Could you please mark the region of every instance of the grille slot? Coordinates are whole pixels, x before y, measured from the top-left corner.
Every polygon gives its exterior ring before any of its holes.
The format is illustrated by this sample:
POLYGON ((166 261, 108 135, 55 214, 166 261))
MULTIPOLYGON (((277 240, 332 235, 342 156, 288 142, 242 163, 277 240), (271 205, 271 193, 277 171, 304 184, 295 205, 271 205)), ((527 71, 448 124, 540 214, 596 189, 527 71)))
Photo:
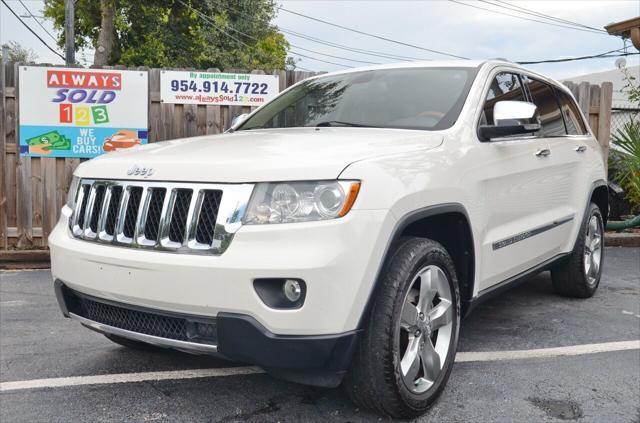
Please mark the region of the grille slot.
POLYGON ((144 231, 144 235, 146 239, 154 241, 158 240, 159 229, 163 204, 167 190, 163 188, 152 188, 146 217, 146 221, 144 231))
POLYGON ((151 249, 198 254, 221 254, 229 245, 234 233, 240 227, 242 218, 253 189, 253 184, 215 184, 142 181, 91 180, 82 179, 75 197, 75 202, 71 207, 73 211, 69 221, 70 235, 82 240, 135 248, 151 249))
POLYGON ((89 224, 90 229, 93 233, 97 233, 98 227, 98 223, 101 215, 104 197, 105 192, 106 188, 104 185, 98 185, 95 189, 95 198, 92 209, 91 214, 91 218, 89 224))
POLYGON ((196 241, 202 244, 211 245, 214 238, 215 227, 220 201, 222 196, 222 192, 218 190, 206 190, 204 194, 197 224, 196 231, 196 241))
POLYGON ((83 193, 81 206, 80 207, 78 217, 77 224, 80 228, 84 228, 84 219, 85 221, 86 208, 89 196, 90 189, 90 185, 82 185, 81 189, 83 193))
POLYGON ((129 198, 126 209, 125 214, 123 228, 123 233, 125 237, 129 238, 133 238, 135 231, 137 216, 140 203, 142 197, 142 193, 143 189, 140 187, 131 187, 129 193, 129 198))
POLYGON ((110 202, 108 206, 106 219, 105 224, 105 233, 110 236, 114 235, 119 211, 120 203, 122 196, 122 186, 113 186, 111 189, 111 195, 110 202))
POLYGON ((122 304, 106 302, 80 294, 65 286, 63 290, 66 304, 70 312, 96 322, 133 332, 181 341, 213 345, 217 344, 217 327, 215 318, 193 319, 176 315, 168 315, 144 309, 134 309, 122 304))
POLYGON ((184 242, 187 218, 192 195, 193 194, 192 190, 186 189, 178 189, 175 195, 175 200, 173 207, 171 221, 169 227, 169 239, 174 242, 181 244, 184 242))

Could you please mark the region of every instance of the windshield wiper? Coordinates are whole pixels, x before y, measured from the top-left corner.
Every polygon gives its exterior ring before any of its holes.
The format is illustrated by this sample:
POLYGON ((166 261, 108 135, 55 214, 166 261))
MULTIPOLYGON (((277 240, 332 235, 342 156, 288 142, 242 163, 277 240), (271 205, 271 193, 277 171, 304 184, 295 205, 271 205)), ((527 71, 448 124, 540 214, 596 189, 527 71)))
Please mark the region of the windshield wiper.
POLYGON ((371 127, 373 126, 367 125, 359 124, 348 122, 333 120, 329 121, 324 121, 319 123, 314 126, 319 127, 337 127, 341 126, 350 127, 371 127))

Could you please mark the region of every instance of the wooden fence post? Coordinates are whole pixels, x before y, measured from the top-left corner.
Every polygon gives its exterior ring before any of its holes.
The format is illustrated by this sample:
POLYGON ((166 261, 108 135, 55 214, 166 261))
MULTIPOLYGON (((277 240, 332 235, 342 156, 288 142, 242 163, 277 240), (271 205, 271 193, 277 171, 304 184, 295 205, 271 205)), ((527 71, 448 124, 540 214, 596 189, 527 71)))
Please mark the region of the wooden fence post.
POLYGON ((605 154, 605 166, 608 162, 608 158, 610 146, 611 126, 611 112, 612 104, 613 84, 610 82, 605 82, 601 84, 600 98, 598 120, 598 140, 602 147, 605 154))
POLYGON ((31 157, 25 156, 19 154, 19 109, 20 101, 19 78, 19 64, 14 64, 15 74, 15 97, 16 101, 15 120, 15 128, 18 163, 17 170, 17 188, 16 203, 18 247, 29 247, 33 245, 33 218, 32 185, 31 157))
POLYGON ((590 84, 587 82, 581 82, 578 86, 578 94, 577 98, 579 106, 587 119, 589 119, 590 107, 590 84))
POLYGON ((5 96, 6 92, 5 87, 5 66, 8 66, 4 62, 0 62, 0 123, 2 123, 2 128, 0 128, 0 250, 7 249, 7 215, 6 211, 7 203, 7 189, 5 181, 5 175, 6 167, 5 163, 6 159, 6 126, 9 123, 5 121, 5 102, 6 104, 5 96))

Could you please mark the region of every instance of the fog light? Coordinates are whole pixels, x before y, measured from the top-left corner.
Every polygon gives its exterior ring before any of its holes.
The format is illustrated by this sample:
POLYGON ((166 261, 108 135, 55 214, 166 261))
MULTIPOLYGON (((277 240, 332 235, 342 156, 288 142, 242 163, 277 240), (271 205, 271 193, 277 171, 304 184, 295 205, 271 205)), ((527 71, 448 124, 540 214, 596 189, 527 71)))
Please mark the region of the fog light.
POLYGON ((300 284, 298 281, 290 279, 286 279, 283 285, 283 291, 285 296, 289 301, 294 302, 298 301, 300 299, 302 291, 300 284))
POLYGON ((304 303, 306 295, 306 284, 302 279, 286 278, 258 278, 253 281, 254 289, 264 304, 273 309, 298 309, 302 307, 304 303))

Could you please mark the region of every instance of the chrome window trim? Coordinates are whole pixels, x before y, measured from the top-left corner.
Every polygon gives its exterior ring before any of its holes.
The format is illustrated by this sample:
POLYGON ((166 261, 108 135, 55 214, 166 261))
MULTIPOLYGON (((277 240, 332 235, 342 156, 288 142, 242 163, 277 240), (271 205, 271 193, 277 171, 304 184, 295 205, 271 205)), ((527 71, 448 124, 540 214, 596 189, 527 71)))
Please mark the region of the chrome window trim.
POLYGON ((219 255, 223 253, 229 245, 233 236, 241 226, 243 218, 255 184, 219 184, 124 180, 93 179, 83 178, 78 185, 78 194, 72 208, 70 234, 74 238, 97 243, 123 247, 191 254, 219 255), (220 190, 222 194, 216 218, 213 240, 210 245, 201 243, 196 240, 197 226, 200 219, 200 213, 205 191, 220 190), (169 240, 169 226, 178 188, 192 190, 185 228, 185 236, 182 244, 169 240), (161 187, 166 190, 161 212, 157 241, 146 239, 144 229, 153 190, 161 187), (140 202, 135 220, 134 233, 132 239, 124 235, 124 226, 127 208, 130 197, 130 189, 137 186, 142 189, 140 202), (106 222, 112 191, 115 186, 123 187, 113 236, 105 232, 106 222), (103 202, 97 210, 100 214, 96 234, 91 230, 90 224, 98 186, 105 186, 103 202), (84 219, 82 227, 77 224, 86 185, 90 187, 87 192, 88 198, 84 213, 84 219))
MULTIPOLYGON (((557 90, 561 90, 568 94, 580 112, 580 117, 587 130, 586 134, 577 134, 572 135, 568 134, 552 137, 530 136, 520 136, 504 137, 491 142, 501 142, 524 141, 534 139, 561 138, 563 139, 584 138, 595 138, 592 132, 587 120, 572 93, 567 87, 542 75, 540 75, 523 68, 514 67, 503 64, 499 64, 488 69, 485 81, 480 92, 480 96, 479 101, 480 107, 477 107, 474 116, 474 125, 475 141, 485 144, 478 135, 478 130, 484 105, 486 101, 486 96, 493 80, 498 73, 506 72, 518 74, 522 78, 524 76, 537 79, 551 86, 557 90)), ((526 98, 530 94, 523 88, 526 98)))

